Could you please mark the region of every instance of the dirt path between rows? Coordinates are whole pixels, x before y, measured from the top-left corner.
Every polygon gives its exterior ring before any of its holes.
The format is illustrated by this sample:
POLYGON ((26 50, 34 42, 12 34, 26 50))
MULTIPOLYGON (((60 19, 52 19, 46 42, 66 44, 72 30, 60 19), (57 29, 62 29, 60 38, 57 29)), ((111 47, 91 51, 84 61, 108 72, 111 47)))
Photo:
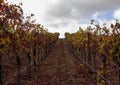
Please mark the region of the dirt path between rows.
MULTIPOLYGON (((49 54, 49 56, 45 59, 41 65, 36 67, 36 70, 31 70, 32 74, 31 78, 26 77, 26 73, 22 73, 22 77, 21 81, 22 85, 94 85, 93 82, 93 80, 91 80, 90 76, 87 71, 87 68, 83 67, 81 63, 77 59, 71 52, 67 45, 66 41, 63 39, 59 39, 56 44, 55 46, 49 54)), ((12 85, 14 84, 12 83, 11 83, 12 85)))

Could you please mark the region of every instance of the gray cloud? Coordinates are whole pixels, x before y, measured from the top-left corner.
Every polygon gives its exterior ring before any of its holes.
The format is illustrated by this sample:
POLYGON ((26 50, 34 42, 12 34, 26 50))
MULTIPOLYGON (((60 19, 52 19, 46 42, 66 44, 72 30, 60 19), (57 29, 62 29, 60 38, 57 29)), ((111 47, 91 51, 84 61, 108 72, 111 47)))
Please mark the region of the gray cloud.
POLYGON ((115 9, 119 7, 120 0, 60 0, 60 2, 56 4, 52 5, 49 5, 47 10, 46 11, 46 16, 48 16, 48 18, 52 18, 53 19, 57 18, 58 20, 58 18, 61 19, 71 19, 69 18, 74 19, 85 17, 88 18, 92 16, 92 14, 98 11, 99 11, 103 12, 101 11, 111 10, 115 9))
POLYGON ((52 22, 48 23, 48 26, 56 28, 63 27, 64 27, 70 23, 67 21, 63 21, 59 20, 59 22, 55 21, 57 22, 52 22))
MULTIPOLYGON (((46 16, 45 20, 48 27, 55 28, 59 30, 61 27, 61 30, 65 29, 67 30, 68 28, 70 32, 70 30, 72 31, 77 29, 74 29, 75 25, 71 25, 72 23, 72 21, 75 21, 75 24, 79 25, 82 22, 90 22, 91 19, 94 18, 96 14, 99 15, 101 14, 102 16, 105 12, 106 13, 110 11, 113 11, 119 8, 120 8, 119 4, 120 2, 120 0, 59 0, 59 2, 55 4, 50 4, 46 7, 48 7, 46 11, 45 12, 45 16, 46 16), (71 26, 71 29, 70 27, 71 26)), ((104 16, 103 18, 105 18, 104 16)))

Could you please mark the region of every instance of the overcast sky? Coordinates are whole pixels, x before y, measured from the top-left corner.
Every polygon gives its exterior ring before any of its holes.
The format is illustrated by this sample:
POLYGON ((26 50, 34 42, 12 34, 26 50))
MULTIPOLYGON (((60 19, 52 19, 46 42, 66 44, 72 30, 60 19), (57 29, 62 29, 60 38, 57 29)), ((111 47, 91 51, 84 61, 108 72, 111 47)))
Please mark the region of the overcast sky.
POLYGON ((22 7, 24 11, 24 15, 28 15, 32 13, 35 14, 36 23, 37 22, 41 24, 51 32, 60 32, 60 37, 64 37, 64 33, 67 32, 71 32, 69 33, 76 32, 80 26, 84 28, 89 24, 91 19, 93 19, 100 23, 100 24, 107 23, 114 23, 115 19, 119 19, 120 21, 120 0, 7 0, 11 3, 15 3, 17 4, 22 1, 23 5, 22 7))

